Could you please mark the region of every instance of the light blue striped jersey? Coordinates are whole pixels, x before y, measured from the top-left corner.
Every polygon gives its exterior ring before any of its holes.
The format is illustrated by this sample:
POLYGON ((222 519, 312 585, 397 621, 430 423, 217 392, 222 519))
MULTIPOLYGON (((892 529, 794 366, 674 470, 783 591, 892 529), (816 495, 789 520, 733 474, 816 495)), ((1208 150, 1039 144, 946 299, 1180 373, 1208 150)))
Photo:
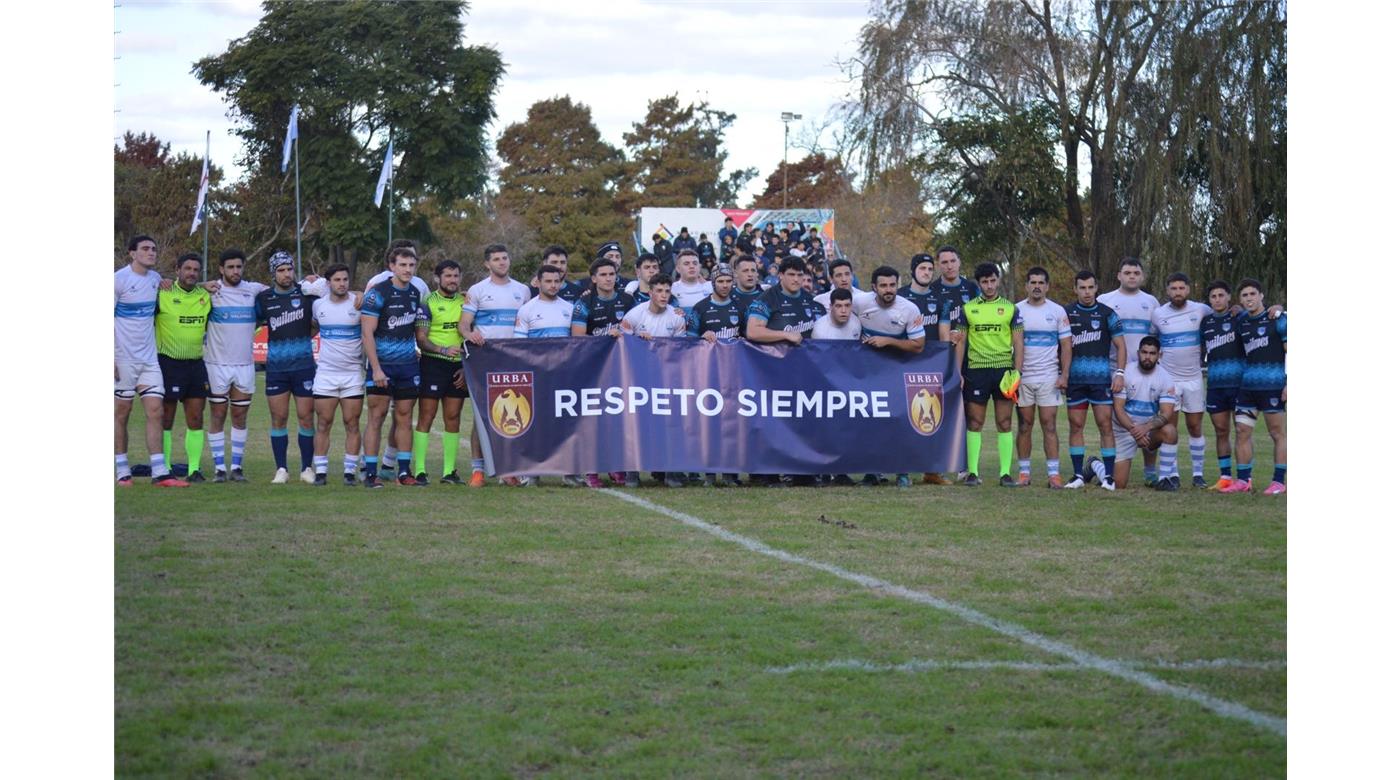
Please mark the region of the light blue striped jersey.
MULTIPOLYGON (((1135 293, 1127 293, 1120 288, 1099 296, 1097 301, 1110 307, 1117 315, 1122 326, 1127 356, 1127 365, 1136 363, 1138 347, 1142 338, 1150 333, 1152 312, 1160 305, 1157 299, 1150 294, 1140 290, 1135 293)), ((1116 359, 1116 345, 1110 349, 1110 364, 1116 359)))
POLYGON ((571 323, 574 305, 559 296, 547 301, 542 295, 531 299, 519 308, 514 326, 513 332, 514 338, 533 338, 566 337, 571 336, 571 323))
POLYGON ((114 320, 115 360, 126 363, 157 363, 157 357, 154 324, 161 276, 151 268, 143 274, 135 272, 129 264, 114 273, 114 320))
POLYGON ((1202 380, 1200 338, 1200 324, 1211 312, 1210 306, 1202 303, 1187 300, 1182 308, 1176 309, 1169 301, 1153 310, 1151 318, 1151 333, 1161 340, 1161 356, 1159 362, 1175 380, 1196 381, 1202 380))
POLYGON ((466 300, 463 305, 463 313, 472 315, 474 327, 487 339, 513 339, 516 318, 520 308, 531 298, 529 288, 521 282, 511 279, 503 284, 495 284, 489 276, 470 287, 466 293, 466 300))
POLYGON ((1053 382, 1058 378, 1061 367, 1059 363, 1060 340, 1072 338, 1067 311, 1060 305, 1048 299, 1037 305, 1031 304, 1027 298, 1016 303, 1024 325, 1023 336, 1024 351, 1022 370, 1022 381, 1028 383, 1040 383, 1053 382))
POLYGON ((361 311, 355 307, 354 294, 347 296, 345 300, 337 303, 328 297, 316 299, 312 305, 313 320, 319 326, 320 348, 317 357, 317 370, 329 373, 354 373, 362 370, 364 366, 361 332, 361 311))
MULTIPOLYGON (((1135 422, 1144 422, 1157 413, 1162 402, 1177 403, 1173 382, 1168 372, 1159 364, 1149 373, 1144 373, 1135 359, 1126 365, 1123 388, 1113 397, 1125 399, 1125 412, 1135 422)), ((1118 431, 1125 430, 1119 424, 1115 415, 1114 428, 1118 431)))

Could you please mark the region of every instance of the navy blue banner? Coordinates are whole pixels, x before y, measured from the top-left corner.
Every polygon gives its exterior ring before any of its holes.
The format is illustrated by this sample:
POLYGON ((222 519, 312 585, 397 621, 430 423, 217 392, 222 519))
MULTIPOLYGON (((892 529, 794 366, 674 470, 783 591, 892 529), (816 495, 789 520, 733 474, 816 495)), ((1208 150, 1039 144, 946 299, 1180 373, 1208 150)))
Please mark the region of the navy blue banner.
POLYGON ((918 354, 869 347, 854 341, 805 341, 798 346, 675 338, 645 340, 628 336, 502 340, 471 348, 465 371, 490 471, 503 475, 554 475, 617 471, 737 472, 782 474, 955 472, 964 461, 965 428, 954 352, 947 343, 933 342, 918 354))

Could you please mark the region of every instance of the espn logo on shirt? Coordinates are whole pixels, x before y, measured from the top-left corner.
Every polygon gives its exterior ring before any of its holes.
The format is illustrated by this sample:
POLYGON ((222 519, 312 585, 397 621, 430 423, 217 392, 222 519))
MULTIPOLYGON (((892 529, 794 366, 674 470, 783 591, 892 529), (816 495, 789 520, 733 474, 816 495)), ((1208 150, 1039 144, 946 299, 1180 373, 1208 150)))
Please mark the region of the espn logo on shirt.
POLYGON ((527 433, 533 421, 533 371, 519 372, 488 372, 486 377, 487 383, 487 407, 492 428, 504 438, 513 439, 527 433))
POLYGON ((908 419, 915 431, 924 436, 932 436, 940 428, 943 417, 943 386, 941 373, 904 373, 904 381, 909 414, 908 419))

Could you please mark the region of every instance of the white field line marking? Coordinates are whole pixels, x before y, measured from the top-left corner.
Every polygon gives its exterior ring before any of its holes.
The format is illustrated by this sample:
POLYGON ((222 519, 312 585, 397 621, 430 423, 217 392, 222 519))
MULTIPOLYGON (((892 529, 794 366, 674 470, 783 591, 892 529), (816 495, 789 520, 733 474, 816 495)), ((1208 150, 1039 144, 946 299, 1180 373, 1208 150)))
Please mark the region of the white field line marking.
POLYGON ((1165 681, 1147 672, 1135 669, 1120 661, 1102 657, 1032 631, 1016 624, 996 618, 969 607, 867 575, 856 573, 835 565, 813 560, 769 546, 757 540, 737 534, 693 516, 612 488, 605 488, 600 491, 632 504, 664 515, 691 527, 759 554, 821 571, 867 588, 943 611, 1053 655, 1063 657, 1074 663, 1179 699, 1197 704, 1223 717, 1239 720, 1286 738, 1286 719, 1258 712, 1243 705, 1165 681))
MULTIPOLYGON (((776 667, 765 667, 765 673, 784 675, 801 672, 841 671, 845 670, 869 672, 906 672, 978 670, 1057 671, 1095 671, 1091 668, 1073 663, 1050 664, 1036 662, 980 660, 961 661, 913 660, 897 664, 878 663, 859 659, 839 659, 823 662, 808 662, 776 667)), ((1286 670, 1286 661, 1253 661, 1237 659, 1205 659, 1176 662, 1158 661, 1145 662, 1117 661, 1124 666, 1134 669, 1176 670, 1227 669, 1286 670)))

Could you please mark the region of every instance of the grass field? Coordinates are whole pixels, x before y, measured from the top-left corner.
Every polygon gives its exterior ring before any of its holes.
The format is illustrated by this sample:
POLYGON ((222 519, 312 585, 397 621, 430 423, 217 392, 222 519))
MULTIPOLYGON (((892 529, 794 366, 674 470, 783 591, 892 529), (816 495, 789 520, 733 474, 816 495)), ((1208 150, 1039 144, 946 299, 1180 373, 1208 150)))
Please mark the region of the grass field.
MULTIPOLYGON (((1037 458, 1035 488, 663 489, 624 491, 653 506, 635 505, 614 493, 557 487, 385 489, 272 485, 264 400, 255 398, 246 483, 157 491, 143 482, 116 495, 116 767, 118 774, 375 776, 872 775, 1002 776, 1007 774, 1281 776, 1285 773, 1286 635, 1285 502, 1256 495, 1160 494, 1142 489, 1050 492, 1037 458), (669 516, 652 506, 669 507, 791 556, 783 561, 669 516), (943 599, 947 608, 814 569, 811 561, 943 599), (1081 662, 1087 656, 1173 686, 1168 693, 1081 662), (1240 708, 1224 715, 1178 693, 1191 691, 1240 708), (1040 648, 1039 637, 1080 655, 1040 648)), ((1264 432, 1256 437, 1256 474, 1268 476, 1270 445, 1264 432)), ((991 435, 983 449, 983 476, 996 470, 991 435)))

